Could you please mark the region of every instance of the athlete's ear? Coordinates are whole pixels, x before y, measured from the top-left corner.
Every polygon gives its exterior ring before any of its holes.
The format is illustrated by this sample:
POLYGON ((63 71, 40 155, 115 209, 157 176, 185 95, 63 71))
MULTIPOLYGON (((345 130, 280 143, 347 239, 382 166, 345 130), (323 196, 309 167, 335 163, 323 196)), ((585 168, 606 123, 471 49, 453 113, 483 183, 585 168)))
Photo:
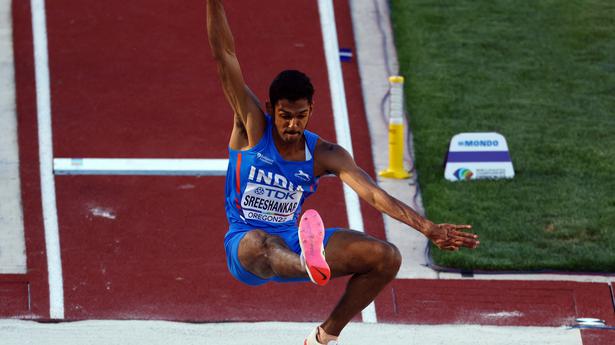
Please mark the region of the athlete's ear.
POLYGON ((267 113, 271 115, 272 117, 274 114, 274 110, 272 106, 270 101, 268 100, 264 103, 266 103, 266 109, 267 113))

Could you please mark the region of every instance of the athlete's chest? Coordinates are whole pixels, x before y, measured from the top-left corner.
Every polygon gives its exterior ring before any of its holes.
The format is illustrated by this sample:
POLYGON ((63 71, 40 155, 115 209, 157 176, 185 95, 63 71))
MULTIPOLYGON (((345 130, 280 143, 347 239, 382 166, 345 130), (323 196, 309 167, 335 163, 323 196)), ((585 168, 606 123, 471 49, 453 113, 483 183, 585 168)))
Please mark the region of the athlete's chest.
POLYGON ((242 190, 240 203, 245 219, 265 221, 272 223, 284 223, 294 219, 294 215, 306 197, 315 191, 316 182, 313 176, 311 162, 281 162, 266 153, 257 152, 250 155, 241 168, 242 182, 241 180, 242 190))
POLYGON ((241 168, 242 182, 251 183, 278 188, 289 191, 308 191, 313 188, 312 185, 316 182, 313 173, 313 161, 282 161, 279 156, 275 156, 270 152, 264 151, 260 152, 252 153, 245 161, 241 168))

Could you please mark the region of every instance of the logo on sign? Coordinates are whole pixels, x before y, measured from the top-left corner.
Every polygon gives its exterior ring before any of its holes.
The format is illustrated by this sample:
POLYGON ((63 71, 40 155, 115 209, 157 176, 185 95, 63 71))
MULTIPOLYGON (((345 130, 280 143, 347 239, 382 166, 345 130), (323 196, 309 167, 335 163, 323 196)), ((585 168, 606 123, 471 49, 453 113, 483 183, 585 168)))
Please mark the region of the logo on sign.
POLYGON ((460 146, 473 147, 495 147, 499 146, 499 141, 497 140, 461 140, 463 141, 458 141, 458 145, 460 146))
POLYGON ((487 179, 510 178, 514 177, 514 170, 506 139, 501 134, 493 132, 467 132, 456 134, 450 141, 449 149, 446 155, 446 159, 444 175, 447 180, 454 181, 465 181, 479 179, 487 179))
POLYGON ((471 180, 472 176, 474 175, 472 171, 468 169, 464 168, 459 168, 454 172, 454 176, 459 180, 467 180, 467 181, 471 180))

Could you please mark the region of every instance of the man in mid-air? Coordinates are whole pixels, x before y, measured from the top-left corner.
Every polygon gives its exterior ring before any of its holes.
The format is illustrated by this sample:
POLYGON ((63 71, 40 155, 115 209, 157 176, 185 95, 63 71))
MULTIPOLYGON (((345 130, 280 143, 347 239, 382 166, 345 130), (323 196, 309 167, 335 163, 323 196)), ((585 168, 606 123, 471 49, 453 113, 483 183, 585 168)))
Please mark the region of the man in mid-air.
POLYGON ((229 164, 226 180, 226 209, 229 227, 224 241, 229 271, 237 280, 250 285, 260 285, 271 281, 282 282, 311 281, 318 285, 325 285, 331 277, 351 276, 343 295, 327 319, 307 336, 304 345, 337 344, 337 337, 352 318, 374 300, 377 295, 396 275, 401 263, 401 256, 397 248, 390 243, 353 230, 337 228, 324 229, 322 221, 315 210, 307 210, 299 220, 302 202, 316 190, 320 176, 334 174, 347 184, 362 198, 378 210, 420 231, 442 250, 457 250, 461 247, 476 248, 479 243, 476 235, 463 231, 472 227, 468 225, 435 224, 419 215, 410 207, 386 193, 355 162, 348 152, 339 145, 327 141, 306 129, 312 114, 314 89, 307 75, 295 70, 282 71, 271 83, 265 113, 254 95, 246 85, 237 58, 233 39, 221 0, 207 0, 207 24, 209 41, 218 69, 225 95, 233 111, 234 121, 229 143, 229 164))

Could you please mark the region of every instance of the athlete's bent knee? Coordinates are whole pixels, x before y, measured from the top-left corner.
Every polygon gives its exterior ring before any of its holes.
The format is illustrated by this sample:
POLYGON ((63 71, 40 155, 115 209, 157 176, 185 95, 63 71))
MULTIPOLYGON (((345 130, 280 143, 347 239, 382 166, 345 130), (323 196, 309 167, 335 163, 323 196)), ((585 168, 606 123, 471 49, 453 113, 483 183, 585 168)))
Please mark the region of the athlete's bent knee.
POLYGON ((375 261, 375 265, 374 269, 391 279, 395 277, 401 265, 402 259, 401 255, 397 247, 391 243, 385 242, 379 242, 373 249, 373 253, 375 261))
POLYGON ((394 245, 390 243, 388 243, 391 250, 390 255, 390 267, 395 270, 394 271, 395 276, 399 270, 400 267, 402 262, 402 256, 398 248, 394 245))
POLYGON ((261 230, 251 230, 244 236, 240 243, 238 257, 240 262, 244 268, 262 278, 267 278, 272 277, 273 273, 269 265, 267 255, 267 242, 269 235, 265 232, 261 230))
POLYGON ((266 247, 267 233, 261 230, 251 230, 245 234, 241 241, 241 249, 245 249, 245 254, 258 256, 264 254, 266 247))

